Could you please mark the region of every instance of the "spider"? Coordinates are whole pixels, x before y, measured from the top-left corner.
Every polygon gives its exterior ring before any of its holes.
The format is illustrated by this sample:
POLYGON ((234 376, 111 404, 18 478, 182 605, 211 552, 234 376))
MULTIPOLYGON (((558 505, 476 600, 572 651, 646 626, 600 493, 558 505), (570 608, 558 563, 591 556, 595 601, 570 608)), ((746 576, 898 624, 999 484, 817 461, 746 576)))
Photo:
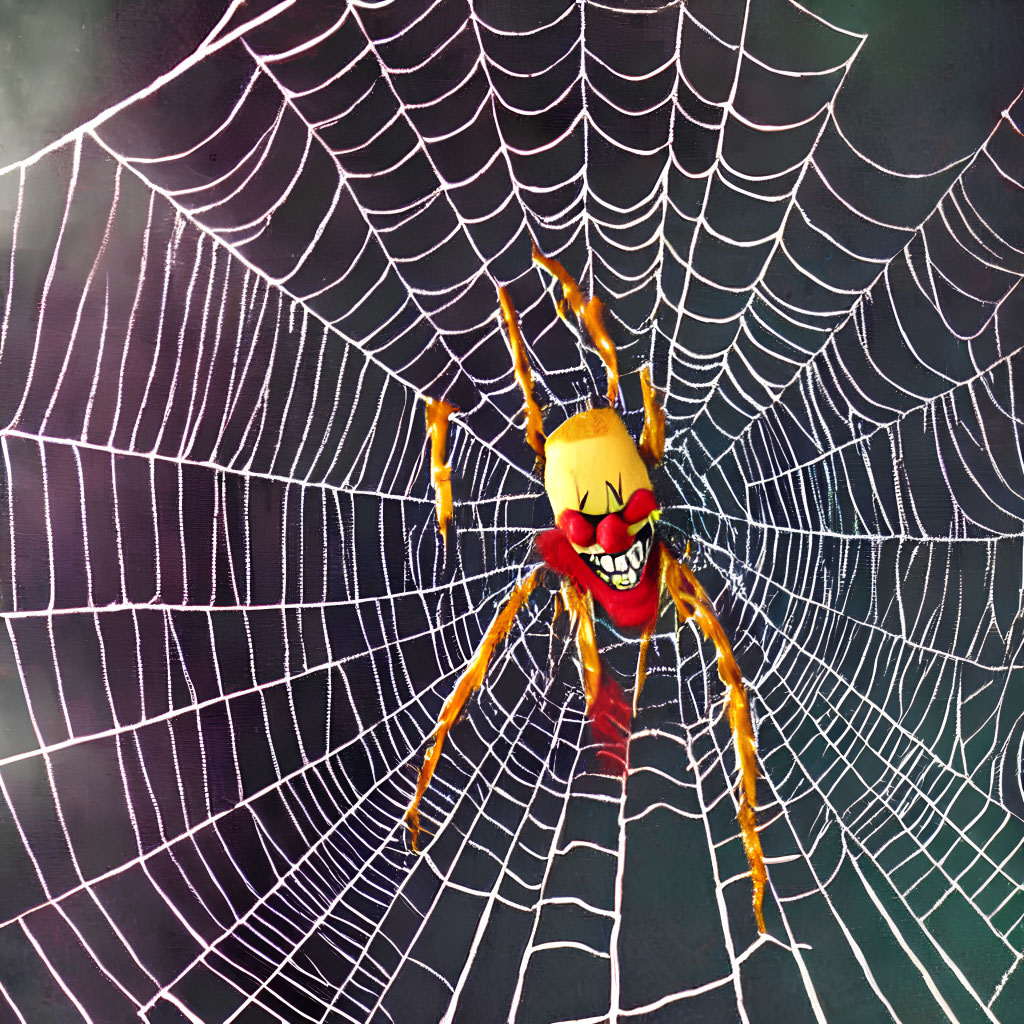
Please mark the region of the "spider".
MULTIPOLYGON (((546 438, 516 311, 505 288, 498 287, 498 298, 506 327, 516 380, 524 396, 526 441, 535 452, 556 527, 539 533, 535 542, 542 564, 519 582, 491 623, 472 660, 444 704, 418 776, 415 794, 405 814, 413 851, 419 853, 419 804, 440 759, 446 737, 471 695, 482 683, 494 650, 511 629, 516 615, 545 575, 555 574, 559 586, 555 615, 569 611, 582 665, 586 709, 592 721, 600 712, 603 673, 594 628, 595 604, 622 630, 639 631, 640 641, 632 710, 635 716, 645 679, 647 651, 665 594, 675 606, 677 626, 692 617, 716 648, 718 674, 726 689, 726 706, 736 752, 738 821, 753 883, 752 905, 759 932, 765 931, 762 909, 766 872, 756 820, 757 755, 746 692, 728 638, 715 615, 710 599, 684 559, 677 558, 655 530, 660 511, 648 472, 663 456, 665 416, 646 367, 640 372, 645 422, 637 444, 614 408, 618 392, 616 349, 604 326, 601 301, 595 296, 585 300, 577 283, 557 260, 542 255, 534 244, 533 260, 560 284, 563 296, 555 308, 566 323, 570 312, 577 318, 602 358, 607 372, 607 405, 575 414, 546 438)), ((450 469, 444 462, 447 419, 457 409, 444 401, 428 400, 426 412, 438 525, 445 543, 452 511, 450 469)))

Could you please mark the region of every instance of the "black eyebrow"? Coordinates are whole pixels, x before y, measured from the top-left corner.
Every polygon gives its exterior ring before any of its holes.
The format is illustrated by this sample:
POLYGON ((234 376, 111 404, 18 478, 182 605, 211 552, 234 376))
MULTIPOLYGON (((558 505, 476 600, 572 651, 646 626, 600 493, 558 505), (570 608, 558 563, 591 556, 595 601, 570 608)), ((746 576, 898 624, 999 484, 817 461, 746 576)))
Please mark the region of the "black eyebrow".
POLYGON ((585 505, 589 494, 589 489, 579 501, 579 509, 581 512, 585 505))
POLYGON ((610 483, 612 482, 606 480, 606 487, 611 492, 617 503, 620 507, 623 504, 621 494, 622 490, 621 471, 618 478, 619 484, 618 490, 610 483))

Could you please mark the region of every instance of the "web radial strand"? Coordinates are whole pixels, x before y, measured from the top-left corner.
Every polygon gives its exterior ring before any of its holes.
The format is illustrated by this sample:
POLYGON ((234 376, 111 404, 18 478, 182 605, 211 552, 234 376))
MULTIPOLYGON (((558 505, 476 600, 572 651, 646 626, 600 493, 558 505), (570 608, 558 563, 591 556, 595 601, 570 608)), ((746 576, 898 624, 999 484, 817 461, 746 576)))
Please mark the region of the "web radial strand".
MULTIPOLYGON (((527 5, 444 0, 416 5, 232 5, 191 59, 0 176, 0 664, 6 682, 0 746, 0 828, 7 882, 0 893, 0 1008, 27 1022, 46 1004, 55 1021, 559 1021, 847 1019, 852 990, 866 1020, 1011 1021, 1024 999, 1024 626, 1024 462, 1021 439, 1024 112, 1015 90, 968 101, 910 99, 914 82, 942 76, 889 61, 888 106, 870 107, 883 50, 877 28, 832 24, 794 2, 563 4, 538 17, 527 5), (425 852, 412 857, 401 825, 438 712, 514 583, 535 566, 534 533, 549 524, 495 295, 507 288, 549 429, 605 392, 601 361, 556 315, 545 276, 531 268, 531 239, 601 300, 618 352, 624 416, 639 437, 645 365, 666 409, 660 528, 675 547, 694 541, 694 567, 730 637, 749 692, 759 754, 758 827, 768 871, 763 937, 751 914, 749 869, 736 820, 736 759, 711 648, 667 614, 653 631, 623 776, 606 776, 585 711, 576 643, 544 589, 523 609, 446 748, 421 805, 425 852), (447 443, 455 508, 445 546, 436 528, 424 400, 458 406, 447 443), (911 147, 910 107, 943 150, 911 147)), ((597 621, 603 667, 626 686, 635 678, 639 643, 597 621)), ((954 49, 981 53, 1008 33, 975 13, 954 49)))

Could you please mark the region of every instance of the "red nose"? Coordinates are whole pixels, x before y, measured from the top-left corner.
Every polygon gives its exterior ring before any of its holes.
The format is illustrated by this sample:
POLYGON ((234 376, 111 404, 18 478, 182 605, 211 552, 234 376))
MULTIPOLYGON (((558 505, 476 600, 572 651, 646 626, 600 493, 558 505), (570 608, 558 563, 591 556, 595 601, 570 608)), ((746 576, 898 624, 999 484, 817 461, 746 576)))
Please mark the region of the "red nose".
POLYGON ((588 547, 594 543, 595 530, 593 525, 582 515, 574 510, 565 510, 558 516, 557 524, 573 543, 581 547, 588 547))
POLYGON ((617 514, 609 514, 600 521, 597 528, 597 540, 605 552, 613 554, 625 551, 632 544, 632 539, 628 531, 628 524, 617 514))

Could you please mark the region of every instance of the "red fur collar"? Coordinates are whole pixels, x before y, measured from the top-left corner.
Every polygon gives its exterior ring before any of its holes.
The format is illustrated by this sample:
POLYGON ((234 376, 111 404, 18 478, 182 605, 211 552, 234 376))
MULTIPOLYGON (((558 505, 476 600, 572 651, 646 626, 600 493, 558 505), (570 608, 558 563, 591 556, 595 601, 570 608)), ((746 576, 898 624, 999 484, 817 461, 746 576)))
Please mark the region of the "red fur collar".
POLYGON ((591 594, 619 628, 641 628, 653 623, 657 616, 660 592, 658 567, 660 560, 660 543, 655 540, 639 583, 629 591, 619 591, 600 580, 580 557, 564 534, 558 528, 538 534, 537 544, 541 557, 550 568, 571 579, 582 592, 591 594))

